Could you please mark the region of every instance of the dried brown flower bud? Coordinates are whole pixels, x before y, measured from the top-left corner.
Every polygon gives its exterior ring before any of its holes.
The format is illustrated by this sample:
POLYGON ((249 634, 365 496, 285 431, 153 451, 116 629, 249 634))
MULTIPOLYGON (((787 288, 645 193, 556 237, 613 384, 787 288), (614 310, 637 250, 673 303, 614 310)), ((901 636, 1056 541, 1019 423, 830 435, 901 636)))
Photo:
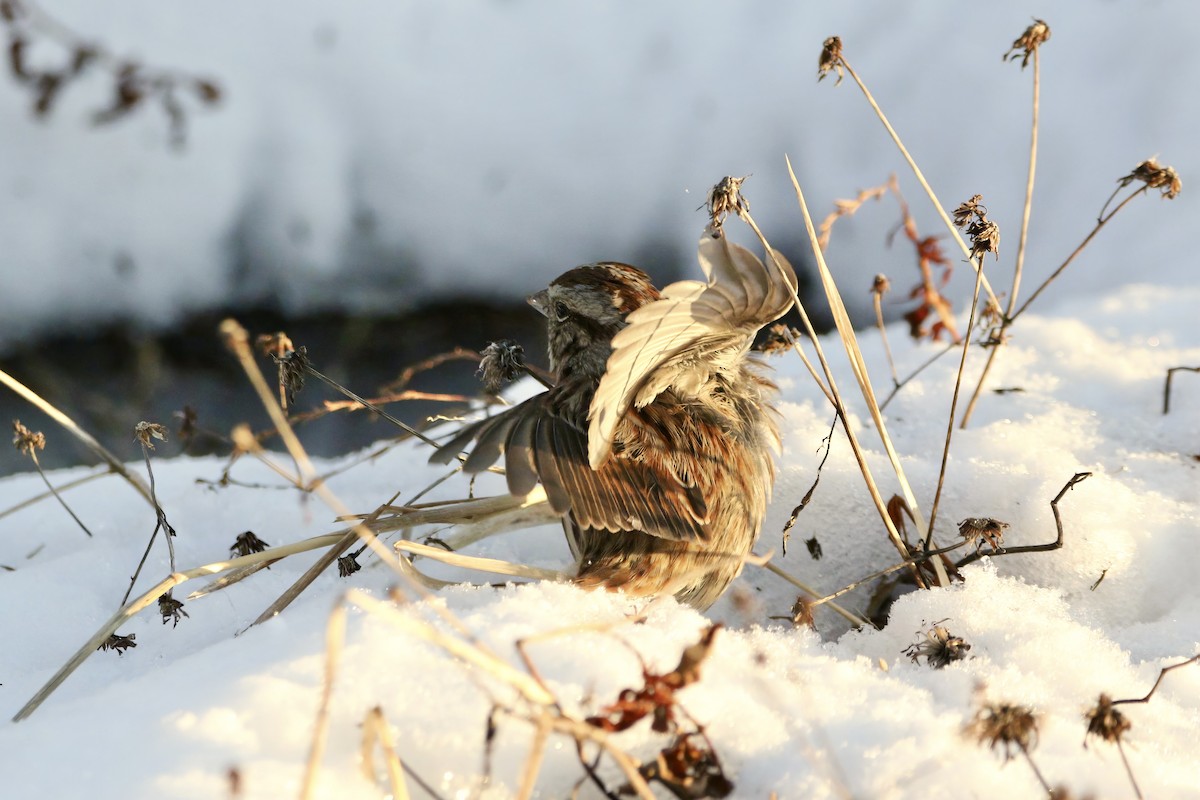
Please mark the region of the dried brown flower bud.
POLYGON ((800 335, 799 330, 781 323, 777 323, 768 328, 762 339, 753 345, 753 350, 769 355, 775 355, 791 349, 793 343, 800 335))
POLYGON ((1106 694, 1101 693, 1096 705, 1083 716, 1088 722, 1088 728, 1085 737, 1085 748, 1087 743, 1087 738, 1094 735, 1110 743, 1118 743, 1124 734, 1132 727, 1131 723, 1125 716, 1115 709, 1112 699, 1106 694))
POLYGON ((965 232, 972 238, 971 258, 981 258, 985 253, 992 252, 998 258, 998 246, 1000 238, 999 228, 994 222, 985 219, 973 223, 967 227, 965 232))
POLYGON ((808 553, 813 560, 820 560, 823 556, 823 550, 821 545, 816 536, 814 536, 806 540, 805 543, 808 553))
POLYGON ((176 627, 181 617, 191 617, 184 609, 184 603, 173 598, 170 591, 158 598, 158 607, 164 626, 168 621, 172 621, 172 628, 176 627))
POLYGON ((810 599, 804 596, 798 596, 791 609, 791 618, 792 622, 795 627, 807 627, 816 631, 815 619, 813 611, 813 607, 810 599))
POLYGON ((1023 70, 1027 65, 1033 53, 1039 49, 1040 45, 1050 39, 1051 31, 1048 25, 1042 20, 1034 18, 1034 23, 1025 30, 1021 36, 1014 40, 1012 47, 1002 56, 1002 60, 1007 61, 1021 58, 1023 70))
POLYGON ((491 342, 484 349, 476 375, 480 377, 485 391, 489 394, 496 394, 506 384, 520 377, 525 371, 525 364, 523 347, 514 341, 506 339, 491 342))
POLYGON ((1168 199, 1173 199, 1180 193, 1182 186, 1180 177, 1173 167, 1159 165, 1154 157, 1142 162, 1129 174, 1118 180, 1119 186, 1123 188, 1136 181, 1141 181, 1149 188, 1157 188, 1161 190, 1162 196, 1168 199))
POLYGON ((353 553, 337 558, 338 571, 339 577, 348 577, 362 569, 361 565, 357 561, 353 553))
POLYGON ((1038 721, 1032 710, 1027 707, 1001 703, 999 704, 983 704, 966 730, 981 744, 985 744, 994 749, 1003 749, 1003 754, 1006 761, 1012 758, 1016 751, 1028 752, 1036 746, 1038 721))
POLYGON ((33 456, 37 450, 43 450, 45 446, 45 437, 43 433, 31 431, 18 420, 13 420, 13 427, 14 434, 13 443, 18 451, 26 455, 33 456))
POLYGON ((731 213, 739 214, 750 209, 750 205, 740 192, 740 187, 749 175, 738 178, 727 176, 719 181, 710 191, 707 198, 706 205, 714 235, 717 236, 726 217, 731 213))
POLYGON ((890 279, 885 275, 881 273, 874 277, 872 286, 870 292, 881 296, 887 293, 891 289, 890 279))
POLYGON ((245 556, 265 550, 269 545, 258 537, 250 530, 236 536, 235 542, 230 548, 230 552, 231 556, 238 557, 245 556))
POLYGON ((135 439, 141 443, 144 447, 151 449, 155 449, 152 439, 157 439, 161 441, 167 441, 167 428, 160 424, 141 421, 135 427, 135 439))
POLYGON ((837 76, 835 86, 840 84, 844 76, 844 72, 842 56, 842 43, 839 36, 831 36, 824 41, 822 51, 819 59, 818 76, 818 81, 822 80, 831 72, 836 72, 837 76))
POLYGON ((96 649, 100 651, 113 650, 118 651, 118 655, 122 655, 126 649, 137 647, 136 640, 136 634, 121 635, 114 632, 103 642, 96 649))
POLYGON ((953 213, 955 227, 963 228, 968 225, 975 216, 986 218, 987 214, 987 209, 982 204, 982 195, 976 194, 956 208, 953 213))
POLYGON ((924 657, 928 666, 937 669, 941 669, 955 661, 964 659, 971 646, 960 637, 955 636, 940 624, 944 620, 933 624, 929 630, 917 633, 922 638, 904 650, 903 654, 908 656, 913 663, 919 663, 919 658, 924 657))
POLYGON ((1003 531, 1010 527, 1009 524, 992 518, 966 518, 959 523, 959 534, 969 542, 976 542, 977 550, 986 541, 992 548, 994 552, 1002 549, 1003 537, 1003 531))
POLYGON ((270 334, 260 334, 255 340, 255 344, 264 354, 277 358, 284 356, 295 349, 291 340, 285 332, 280 331, 270 334))

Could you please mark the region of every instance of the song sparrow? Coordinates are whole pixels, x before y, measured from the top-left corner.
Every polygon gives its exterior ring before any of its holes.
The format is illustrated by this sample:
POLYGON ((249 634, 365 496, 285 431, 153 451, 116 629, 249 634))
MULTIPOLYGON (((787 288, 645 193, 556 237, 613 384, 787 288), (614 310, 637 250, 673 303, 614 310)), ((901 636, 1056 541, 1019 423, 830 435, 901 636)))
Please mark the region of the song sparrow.
POLYGON ((553 509, 559 514, 578 565, 577 582, 642 595, 672 594, 701 610, 712 604, 735 578, 758 535, 774 478, 773 452, 779 449, 779 435, 767 397, 775 388, 748 351, 759 328, 783 315, 792 305, 796 274, 779 253, 774 254, 786 275, 720 235, 706 232, 699 245, 699 259, 708 281, 680 281, 659 292, 639 268, 608 261, 570 269, 528 301, 547 318, 550 365, 558 380, 555 387, 495 416, 467 426, 430 459, 448 464, 471 440, 477 441, 463 468, 470 473, 484 470, 504 454, 508 488, 514 496, 525 496, 541 481, 553 509))

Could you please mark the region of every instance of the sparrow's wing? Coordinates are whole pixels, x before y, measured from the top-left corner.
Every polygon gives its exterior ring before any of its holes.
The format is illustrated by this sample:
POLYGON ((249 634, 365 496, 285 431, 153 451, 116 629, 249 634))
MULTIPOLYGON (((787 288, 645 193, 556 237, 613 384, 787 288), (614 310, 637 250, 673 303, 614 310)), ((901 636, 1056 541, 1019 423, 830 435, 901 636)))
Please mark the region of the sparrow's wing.
POLYGON ((475 446, 463 465, 466 472, 480 472, 503 456, 509 491, 516 496, 526 496, 540 480, 552 508, 561 515, 570 514, 580 527, 618 531, 638 530, 652 535, 675 540, 708 540, 707 511, 702 492, 688 479, 680 477, 664 459, 641 460, 624 456, 610 459, 600 470, 592 470, 587 457, 587 435, 582 427, 558 413, 553 389, 494 416, 468 426, 436 451, 430 461, 448 463, 474 439, 475 446))
POLYGON ((706 232, 699 242, 699 261, 709 282, 681 281, 664 288, 661 299, 647 304, 628 314, 628 325, 613 338, 613 350, 589 411, 589 462, 595 469, 608 462, 617 425, 631 407, 643 408, 667 388, 674 387, 685 393, 707 381, 709 373, 736 364, 760 327, 779 318, 791 307, 797 280, 793 269, 784 257, 773 249, 765 266, 754 254, 723 237, 715 238, 706 232))

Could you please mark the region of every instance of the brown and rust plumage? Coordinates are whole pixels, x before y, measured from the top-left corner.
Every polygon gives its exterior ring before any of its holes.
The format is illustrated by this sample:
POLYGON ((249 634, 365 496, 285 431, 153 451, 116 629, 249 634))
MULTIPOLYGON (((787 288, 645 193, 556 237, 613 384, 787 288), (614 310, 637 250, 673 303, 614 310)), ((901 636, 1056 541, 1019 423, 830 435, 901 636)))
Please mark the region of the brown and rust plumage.
POLYGON ((526 496, 540 481, 554 510, 560 515, 578 565, 577 582, 642 595, 671 594, 700 609, 711 605, 739 573, 761 526, 774 477, 773 454, 780 442, 768 399, 774 388, 747 352, 757 330, 785 313, 792 303, 795 276, 787 262, 774 252, 780 267, 766 266, 746 250, 708 234, 700 242, 700 260, 709 282, 679 281, 659 293, 642 271, 628 265, 608 262, 571 269, 529 300, 547 318, 550 362, 559 380, 555 387, 493 417, 468 426, 439 449, 432 459, 448 462, 474 439, 476 443, 463 468, 480 472, 504 455, 508 488, 515 496, 526 496))

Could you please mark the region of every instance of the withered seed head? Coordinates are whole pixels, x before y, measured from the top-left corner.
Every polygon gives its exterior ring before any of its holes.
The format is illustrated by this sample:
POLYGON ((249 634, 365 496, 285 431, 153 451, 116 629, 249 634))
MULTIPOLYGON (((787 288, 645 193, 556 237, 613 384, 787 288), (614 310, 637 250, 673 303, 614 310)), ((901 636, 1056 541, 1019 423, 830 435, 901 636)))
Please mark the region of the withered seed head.
POLYGON ((495 395, 506 384, 514 380, 524 373, 525 365, 523 347, 513 340, 506 339, 491 342, 484 348, 477 373, 481 380, 486 393, 495 395))
POLYGON ((976 194, 956 208, 953 213, 954 223, 957 227, 962 228, 971 222, 972 217, 979 216, 986 218, 987 212, 986 207, 982 205, 982 195, 976 194))
POLYGON ((871 292, 881 296, 887 293, 891 287, 890 281, 885 274, 880 273, 874 277, 871 292))
POLYGON ((13 420, 13 427, 14 434, 13 443, 16 449, 23 454, 32 456, 36 450, 43 450, 45 446, 45 437, 43 433, 30 431, 18 420, 13 420))
POLYGON ((338 571, 339 577, 348 577, 363 568, 361 566, 353 554, 348 554, 337 559, 338 571))
POLYGON ((730 213, 740 214, 749 211, 750 207, 749 203, 740 192, 740 185, 750 176, 735 177, 725 176, 711 189, 707 197, 706 206, 714 236, 718 236, 724 221, 730 213))
POLYGON ((818 81, 822 80, 831 72, 836 72, 837 76, 835 86, 840 84, 844 76, 844 72, 842 56, 842 43, 839 36, 831 36, 824 41, 822 50, 819 60, 818 81))
POLYGON ((969 542, 975 542, 979 548, 985 540, 996 551, 1000 550, 1003 543, 1003 534, 1010 524, 991 518, 967 518, 959 522, 959 534, 969 542))
POLYGON ((1117 181, 1122 188, 1129 185, 1135 181, 1140 181, 1146 184, 1148 188, 1157 188, 1161 190, 1162 196, 1168 199, 1173 199, 1180 193, 1182 186, 1180 177, 1173 167, 1159 165, 1155 158, 1150 158, 1140 163, 1132 172, 1117 181))
POLYGON ((1012 758, 1016 751, 1030 751, 1036 746, 1038 721, 1032 710, 1024 706, 1018 706, 1005 703, 983 705, 976 714, 972 722, 967 729, 967 733, 972 736, 981 744, 985 744, 995 750, 1002 750, 1006 761, 1012 758))
POLYGON ((782 323, 777 323, 768 328, 763 338, 753 346, 753 350, 769 355, 774 355, 791 350, 792 344, 800 335, 799 331, 782 323))
POLYGON ((917 632, 921 638, 902 652, 914 663, 919 663, 919 658, 924 657, 928 666, 940 670, 955 661, 965 659, 971 647, 965 640, 950 633, 941 623, 946 619, 938 623, 934 623, 928 631, 917 632))
POLYGON ((172 621, 172 627, 175 628, 182 617, 191 617, 184 609, 184 603, 173 598, 170 591, 158 598, 158 607, 164 626, 168 621, 172 621))
POLYGON ((163 425, 144 421, 140 421, 135 427, 135 438, 145 447, 151 449, 155 449, 152 439, 157 439, 165 442, 167 439, 167 428, 163 425))
POLYGON ((1023 34, 1014 41, 1012 47, 1002 56, 1002 60, 1007 61, 1021 58, 1023 70, 1026 66, 1035 51, 1039 50, 1039 46, 1051 38, 1051 31, 1048 25, 1042 20, 1034 18, 1034 23, 1025 30, 1023 34))
POLYGON ((269 545, 258 537, 250 530, 236 536, 235 542, 230 548, 230 552, 231 556, 238 557, 245 556, 260 552, 266 549, 269 545))
POLYGON ((1107 694, 1101 693, 1095 706, 1083 716, 1088 722, 1088 728, 1085 737, 1085 747, 1089 736, 1097 736, 1109 743, 1118 743, 1122 737, 1132 726, 1130 721, 1114 707, 1113 701, 1107 694))

